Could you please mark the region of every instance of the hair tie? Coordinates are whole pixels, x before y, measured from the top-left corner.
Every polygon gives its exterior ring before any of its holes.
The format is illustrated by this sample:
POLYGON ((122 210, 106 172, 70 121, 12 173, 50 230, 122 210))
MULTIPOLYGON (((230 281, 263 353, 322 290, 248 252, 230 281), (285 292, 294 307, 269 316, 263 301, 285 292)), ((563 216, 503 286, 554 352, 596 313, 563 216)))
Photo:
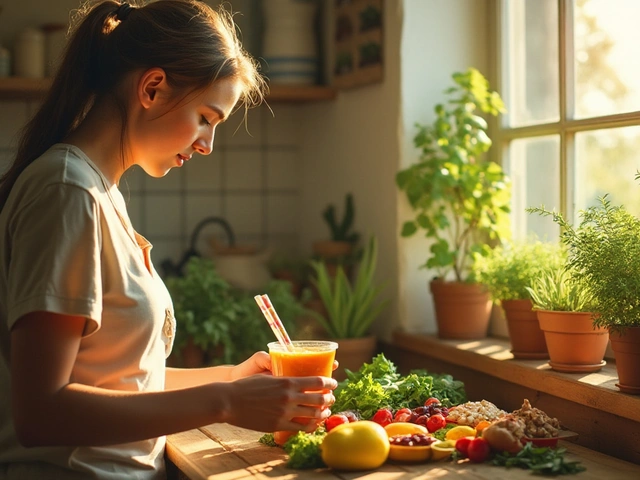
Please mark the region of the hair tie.
POLYGON ((126 19, 134 8, 126 2, 123 2, 118 8, 115 13, 116 19, 122 22, 126 19))

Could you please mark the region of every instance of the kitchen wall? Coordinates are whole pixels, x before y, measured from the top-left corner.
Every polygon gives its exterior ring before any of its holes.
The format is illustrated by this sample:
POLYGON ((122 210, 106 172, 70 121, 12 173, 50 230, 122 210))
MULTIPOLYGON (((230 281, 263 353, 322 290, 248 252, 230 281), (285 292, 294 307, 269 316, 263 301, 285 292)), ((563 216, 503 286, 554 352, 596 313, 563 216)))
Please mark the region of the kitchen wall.
MULTIPOLYGON (((433 308, 427 286, 432 274, 417 267, 424 262, 429 245, 419 238, 402 240, 397 232, 411 213, 394 184, 395 172, 417 158, 412 142, 415 122, 430 122, 433 118, 433 105, 443 100, 442 91, 449 86, 451 73, 474 66, 486 72, 490 65, 488 42, 488 4, 493 0, 385 0, 385 77, 383 82, 340 92, 335 101, 304 105, 272 104, 274 116, 264 107, 249 114, 249 136, 234 118, 220 128, 212 156, 192 159, 188 165, 162 179, 150 179, 135 171, 122 186, 130 205, 131 216, 138 229, 154 243, 154 261, 170 256, 175 260, 186 247, 189 230, 204 216, 221 214, 229 219, 244 241, 286 245, 290 252, 309 253, 312 241, 329 236, 320 213, 329 202, 341 206, 346 192, 353 192, 356 204, 356 229, 366 236, 375 233, 381 246, 377 279, 387 285, 385 293, 392 302, 374 329, 382 338, 389 338, 394 329, 435 332, 433 308)), ((0 39, 29 22, 43 23, 77 5, 75 0, 5 2, 5 11, 0 17, 0 39), (8 23, 10 14, 16 18, 8 23)), ((1 102, 0 107, 0 161, 11 155, 10 133, 26 119, 33 106, 30 102, 1 102)), ((333 0, 323 0, 324 8, 329 8, 333 0)), ((330 39, 331 24, 325 25, 330 39)))
MULTIPOLYGON (((195 155, 185 168, 173 170, 163 179, 150 178, 138 168, 128 172, 119 186, 128 202, 130 216, 135 227, 153 243, 152 258, 156 264, 167 258, 177 262, 189 245, 190 234, 201 220, 211 216, 222 216, 229 222, 236 235, 238 243, 254 245, 261 248, 269 246, 295 254, 298 248, 298 225, 300 198, 301 155, 299 141, 300 107, 280 104, 262 106, 250 111, 246 124, 241 111, 218 128, 212 154, 205 157, 195 155)), ((78 0, 26 0, 19 5, 15 2, 6 2, 0 17, 0 41, 11 49, 16 34, 24 27, 49 22, 67 22, 69 11, 79 5, 78 0)), ((4 169, 14 154, 18 130, 26 121, 37 106, 37 101, 0 101, 0 170, 4 169)), ((246 12, 235 17, 243 30, 243 36, 252 49, 257 49, 256 0, 234 0, 233 10, 246 12)), ((224 242, 223 230, 212 223, 201 231, 197 247, 203 254, 211 253, 209 237, 215 235, 224 242)))

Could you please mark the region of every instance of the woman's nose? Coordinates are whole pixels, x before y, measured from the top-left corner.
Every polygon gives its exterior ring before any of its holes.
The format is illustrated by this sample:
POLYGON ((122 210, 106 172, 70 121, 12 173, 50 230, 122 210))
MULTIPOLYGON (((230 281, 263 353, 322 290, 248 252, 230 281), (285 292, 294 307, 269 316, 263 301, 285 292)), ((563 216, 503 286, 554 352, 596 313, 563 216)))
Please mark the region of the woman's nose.
POLYGON ((211 153, 213 149, 213 143, 215 135, 215 129, 212 129, 211 134, 207 136, 203 135, 199 136, 197 140, 195 141, 193 146, 195 151, 203 155, 207 155, 211 153))

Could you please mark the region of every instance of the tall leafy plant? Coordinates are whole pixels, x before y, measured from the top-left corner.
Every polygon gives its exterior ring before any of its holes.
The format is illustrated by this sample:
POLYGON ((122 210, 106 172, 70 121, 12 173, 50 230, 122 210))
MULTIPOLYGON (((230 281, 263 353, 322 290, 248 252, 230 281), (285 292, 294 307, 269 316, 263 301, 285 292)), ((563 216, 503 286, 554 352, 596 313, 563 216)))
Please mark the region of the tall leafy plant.
POLYGON ((415 214, 413 219, 404 223, 401 234, 405 238, 420 232, 433 241, 428 258, 421 268, 435 269, 439 278, 444 280, 452 273, 457 281, 469 281, 474 252, 482 253, 488 250, 487 241, 508 238, 510 233, 509 221, 510 187, 509 179, 497 163, 481 160, 482 155, 488 151, 492 143, 487 133, 488 123, 476 111, 495 116, 506 110, 498 93, 490 90, 488 82, 478 70, 470 67, 466 72, 453 74, 454 86, 446 90, 449 100, 435 106, 435 121, 430 125, 417 124, 418 131, 414 138, 414 146, 420 150, 419 160, 396 174, 397 187, 404 192, 415 214))
MULTIPOLYGON (((569 254, 568 264, 574 278, 582 280, 587 284, 593 304, 594 326, 607 327, 614 331, 627 327, 640 327, 640 220, 630 213, 622 205, 614 206, 606 195, 598 199, 598 204, 581 211, 579 225, 575 227, 567 222, 562 214, 548 210, 543 207, 526 209, 529 212, 551 217, 562 229, 561 240, 568 248, 569 254)), ((640 179, 640 173, 635 179, 640 179)))
POLYGON ((388 300, 381 300, 380 295, 384 287, 376 285, 374 277, 377 265, 378 247, 376 238, 372 236, 363 250, 359 266, 352 284, 341 265, 338 265, 335 277, 330 275, 324 262, 312 260, 311 264, 314 274, 312 280, 327 311, 327 318, 319 314, 314 315, 330 337, 337 339, 344 338, 359 338, 367 335, 373 322, 388 304, 388 300))

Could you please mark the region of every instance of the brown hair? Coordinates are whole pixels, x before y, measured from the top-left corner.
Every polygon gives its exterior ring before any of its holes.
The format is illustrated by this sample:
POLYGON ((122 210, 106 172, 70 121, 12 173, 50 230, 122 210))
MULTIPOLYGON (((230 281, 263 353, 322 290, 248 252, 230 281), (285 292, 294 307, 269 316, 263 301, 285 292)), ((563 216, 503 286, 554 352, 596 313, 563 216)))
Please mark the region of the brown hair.
POLYGON ((23 129, 15 161, 0 179, 0 211, 4 207, 10 192, 18 177, 26 167, 53 145, 61 141, 81 123, 97 98, 112 96, 122 114, 122 140, 125 132, 126 104, 119 98, 118 88, 125 75, 136 69, 161 68, 165 71, 169 85, 184 94, 206 88, 220 78, 238 78, 243 87, 238 106, 244 106, 245 110, 262 102, 266 84, 258 71, 257 64, 240 45, 232 15, 221 6, 216 12, 203 2, 196 0, 158 0, 145 5, 135 1, 130 2, 134 9, 121 21, 115 16, 120 3, 113 0, 99 0, 85 3, 74 16, 69 41, 60 66, 42 106, 23 129))

